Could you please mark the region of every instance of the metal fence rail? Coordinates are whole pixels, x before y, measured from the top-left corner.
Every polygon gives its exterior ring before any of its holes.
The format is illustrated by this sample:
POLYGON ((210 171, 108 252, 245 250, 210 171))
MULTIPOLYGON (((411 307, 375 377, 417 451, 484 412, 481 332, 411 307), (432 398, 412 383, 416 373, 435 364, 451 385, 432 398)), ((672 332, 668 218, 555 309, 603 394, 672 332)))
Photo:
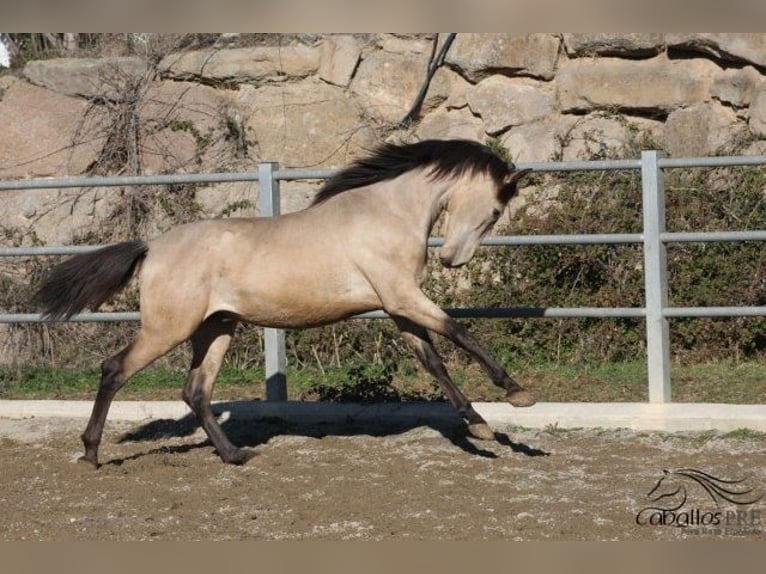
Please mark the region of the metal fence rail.
MULTIPOLYGON (((642 244, 644 256, 645 306, 640 308, 600 307, 554 308, 546 307, 476 308, 447 309, 450 315, 457 318, 609 318, 645 318, 646 324, 649 402, 666 402, 671 401, 669 331, 668 318, 691 317, 766 316, 766 306, 756 307, 733 306, 719 307, 668 307, 666 243, 737 241, 766 241, 766 230, 711 232, 666 232, 665 225, 664 169, 766 165, 766 156, 745 156, 682 158, 665 158, 659 151, 646 151, 636 160, 555 162, 518 164, 519 169, 530 168, 538 172, 560 172, 640 170, 642 186, 643 233, 489 236, 481 244, 490 246, 546 244, 579 245, 606 244, 642 244)), ((260 211, 263 216, 279 216, 279 181, 329 178, 336 170, 280 169, 277 163, 261 163, 254 172, 115 177, 75 177, 71 178, 0 181, 0 191, 62 188, 102 187, 258 181, 260 189, 260 211)), ((286 356, 283 330, 264 329, 267 396, 270 400, 284 400, 286 396, 286 356)), ((0 247, 0 257, 27 257, 76 254, 98 249, 100 245, 66 246, 0 247)), ((72 321, 139 321, 138 312, 111 313, 83 313, 73 317, 72 321)), ((35 323, 41 321, 40 315, 31 313, 0 313, 0 323, 35 323)), ((354 317, 358 319, 376 319, 389 317, 385 312, 371 312, 354 317)), ((433 247, 443 244, 442 238, 430 238, 428 244, 433 247)))

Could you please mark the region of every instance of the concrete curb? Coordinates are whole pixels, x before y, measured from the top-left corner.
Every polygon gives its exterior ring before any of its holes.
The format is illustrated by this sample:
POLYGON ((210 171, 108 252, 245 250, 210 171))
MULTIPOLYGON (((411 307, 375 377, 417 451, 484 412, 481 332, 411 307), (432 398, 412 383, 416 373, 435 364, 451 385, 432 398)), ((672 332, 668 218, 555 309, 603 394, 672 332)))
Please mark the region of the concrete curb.
MULTIPOLYGON (((635 430, 678 432, 715 430, 725 432, 744 428, 766 433, 766 405, 699 404, 695 403, 540 403, 528 408, 515 408, 506 403, 480 403, 473 403, 475 409, 495 428, 514 426, 542 428, 552 425, 562 428, 625 428, 635 430)), ((212 404, 216 413, 239 419, 277 418, 293 422, 317 423, 360 422, 403 422, 434 421, 459 423, 460 419, 448 403, 379 403, 375 404, 341 403, 238 401, 222 401, 212 404)), ((0 418, 15 419, 56 417, 86 419, 90 416, 93 401, 19 400, 0 400, 0 418)), ((187 406, 180 401, 115 401, 110 409, 109 420, 122 421, 143 421, 155 419, 179 419, 192 415, 187 406)))

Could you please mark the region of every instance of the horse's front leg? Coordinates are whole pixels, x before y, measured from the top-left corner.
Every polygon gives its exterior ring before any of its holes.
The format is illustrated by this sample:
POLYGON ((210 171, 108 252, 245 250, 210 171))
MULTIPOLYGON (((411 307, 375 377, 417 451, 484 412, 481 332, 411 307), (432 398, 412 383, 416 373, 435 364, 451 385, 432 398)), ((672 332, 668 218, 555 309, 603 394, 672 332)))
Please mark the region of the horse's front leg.
POLYGON ((465 327, 447 315, 445 311, 430 300, 418 289, 412 289, 405 292, 400 292, 389 300, 384 302, 384 308, 391 315, 397 317, 403 317, 424 328, 430 330, 448 338, 455 344, 466 351, 478 362, 494 384, 506 391, 506 400, 514 406, 525 407, 533 405, 536 401, 532 393, 524 388, 511 377, 499 363, 481 345, 465 327))
POLYGON ((402 317, 394 317, 395 322, 401 331, 402 337, 413 349, 417 357, 426 369, 438 383, 455 409, 466 421, 469 433, 476 438, 484 440, 494 440, 494 433, 484 419, 475 411, 467 398, 453 382, 441 358, 436 350, 426 329, 402 317))

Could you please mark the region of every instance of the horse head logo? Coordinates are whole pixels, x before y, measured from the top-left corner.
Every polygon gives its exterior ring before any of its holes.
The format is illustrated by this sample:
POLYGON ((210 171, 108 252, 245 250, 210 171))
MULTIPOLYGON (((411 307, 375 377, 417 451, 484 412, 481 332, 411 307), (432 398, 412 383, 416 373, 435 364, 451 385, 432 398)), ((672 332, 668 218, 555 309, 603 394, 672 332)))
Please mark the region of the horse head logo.
POLYGON ((758 495, 746 483, 747 478, 731 480, 718 478, 708 473, 695 469, 687 468, 669 471, 663 469, 663 475, 646 495, 649 500, 656 505, 655 510, 675 511, 679 509, 687 502, 690 492, 701 492, 704 497, 708 497, 718 506, 726 502, 740 506, 753 504, 763 499, 763 494, 758 495))

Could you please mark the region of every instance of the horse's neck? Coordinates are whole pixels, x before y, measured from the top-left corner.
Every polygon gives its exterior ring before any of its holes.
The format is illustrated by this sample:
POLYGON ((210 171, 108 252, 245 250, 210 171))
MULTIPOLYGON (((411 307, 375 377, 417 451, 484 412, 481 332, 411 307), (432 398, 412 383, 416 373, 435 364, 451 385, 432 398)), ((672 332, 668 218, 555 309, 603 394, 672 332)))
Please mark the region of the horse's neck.
POLYGON ((425 241, 445 207, 450 187, 445 180, 433 181, 426 177, 422 170, 416 170, 392 179, 342 193, 335 199, 306 210, 304 215, 312 217, 318 214, 329 214, 330 219, 352 215, 366 221, 374 221, 375 225, 380 224, 383 213, 402 226, 402 230, 416 231, 425 241))
POLYGON ((413 228, 419 229, 428 236, 445 207, 449 189, 449 185, 443 180, 434 181, 428 178, 422 170, 416 170, 402 175, 381 185, 381 194, 402 219, 408 220, 413 228), (387 189, 382 189, 384 185, 387 189))

